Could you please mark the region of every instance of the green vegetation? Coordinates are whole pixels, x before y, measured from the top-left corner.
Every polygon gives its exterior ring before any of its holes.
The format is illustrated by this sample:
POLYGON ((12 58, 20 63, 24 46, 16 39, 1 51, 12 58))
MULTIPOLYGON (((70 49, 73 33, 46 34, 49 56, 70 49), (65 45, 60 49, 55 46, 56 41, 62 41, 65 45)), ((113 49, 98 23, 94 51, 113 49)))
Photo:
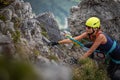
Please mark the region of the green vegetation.
POLYGON ((40 25, 42 32, 40 33, 44 36, 48 38, 48 35, 46 30, 44 26, 45 26, 44 23, 41 23, 40 25))
POLYGON ((16 51, 16 52, 18 56, 18 58, 23 59, 21 60, 29 61, 29 55, 30 57, 29 51, 27 46, 24 45, 26 44, 23 44, 19 42, 20 43, 16 43, 14 44, 16 51))
POLYGON ((47 58, 50 60, 58 61, 58 58, 54 55, 49 55, 47 58))
POLYGON ((41 34, 46 37, 48 37, 47 32, 43 31, 42 30, 41 34))
POLYGON ((88 58, 84 60, 82 60, 79 62, 81 65, 74 68, 73 69, 73 80, 109 80, 108 76, 107 78, 107 74, 105 68, 106 67, 100 66, 98 67, 94 61, 88 58))
POLYGON ((5 15, 4 17, 1 13, 0 15, 0 19, 3 21, 7 20, 5 18, 5 15))
POLYGON ((9 5, 10 4, 16 0, 0 0, 0 8, 2 8, 9 5))
POLYGON ((37 78, 37 75, 34 70, 31 64, 27 63, 23 61, 20 61, 16 59, 9 59, 3 56, 0 56, 0 80, 37 80, 38 76, 37 78))
POLYGON ((16 43, 20 41, 20 35, 21 37, 20 31, 16 30, 14 34, 14 32, 12 32, 12 36, 14 43, 16 43))
POLYGON ((35 49, 33 49, 33 54, 34 52, 35 56, 39 56, 40 54, 39 50, 35 49))

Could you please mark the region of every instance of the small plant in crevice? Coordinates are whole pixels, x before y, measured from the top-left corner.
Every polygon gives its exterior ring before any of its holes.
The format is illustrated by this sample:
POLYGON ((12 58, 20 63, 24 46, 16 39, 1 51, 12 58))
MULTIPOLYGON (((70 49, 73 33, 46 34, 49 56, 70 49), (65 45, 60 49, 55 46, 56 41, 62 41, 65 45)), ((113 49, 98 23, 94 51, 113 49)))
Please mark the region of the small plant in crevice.
POLYGON ((33 54, 31 55, 30 56, 30 60, 35 61, 37 60, 39 55, 40 55, 40 51, 35 48, 35 49, 32 50, 33 54))
POLYGON ((41 34, 46 37, 48 38, 48 35, 46 29, 44 27, 45 25, 44 24, 40 24, 41 30, 42 30, 41 34))
POLYGON ((58 58, 54 55, 49 55, 47 58, 50 60, 58 61, 58 58))
POLYGON ((40 53, 37 49, 33 49, 33 51, 34 55, 39 56, 40 54, 40 53))
POLYGON ((20 31, 16 30, 15 32, 12 32, 12 38, 14 43, 16 43, 20 41, 20 37, 21 37, 20 31))
POLYGON ((5 15, 4 17, 1 13, 0 15, 0 19, 3 21, 5 21, 5 15))
POLYGON ((9 5, 16 0, 0 0, 0 8, 1 8, 5 7, 9 5))
POLYGON ((47 34, 47 32, 42 31, 41 33, 43 36, 48 37, 47 34))

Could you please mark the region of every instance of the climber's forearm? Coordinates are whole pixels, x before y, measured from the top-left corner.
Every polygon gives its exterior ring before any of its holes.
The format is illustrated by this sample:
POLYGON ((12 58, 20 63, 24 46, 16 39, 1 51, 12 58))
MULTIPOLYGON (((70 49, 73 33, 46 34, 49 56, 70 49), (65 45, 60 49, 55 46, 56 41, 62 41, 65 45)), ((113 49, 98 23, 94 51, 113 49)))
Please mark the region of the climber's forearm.
POLYGON ((74 42, 69 39, 65 39, 57 42, 60 44, 66 44, 74 42))

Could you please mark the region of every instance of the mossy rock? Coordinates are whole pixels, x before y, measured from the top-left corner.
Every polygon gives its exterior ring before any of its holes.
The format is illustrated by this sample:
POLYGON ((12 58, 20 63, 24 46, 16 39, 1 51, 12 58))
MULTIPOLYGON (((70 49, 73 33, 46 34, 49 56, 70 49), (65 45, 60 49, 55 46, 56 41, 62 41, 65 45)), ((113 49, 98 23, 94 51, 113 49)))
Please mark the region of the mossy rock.
POLYGON ((47 58, 50 60, 58 61, 58 58, 54 55, 49 55, 47 58))
POLYGON ((3 21, 5 21, 6 20, 5 15, 4 17, 1 13, 0 15, 0 19, 3 21))
POLYGON ((16 43, 20 41, 20 37, 21 37, 20 31, 16 30, 18 31, 16 31, 13 33, 12 34, 13 42, 16 43))
POLYGON ((12 17, 12 20, 10 21, 14 22, 14 28, 17 29, 20 27, 21 22, 20 18, 16 17, 12 17))
POLYGON ((9 5, 15 1, 16 0, 0 0, 0 9, 5 7, 9 5))

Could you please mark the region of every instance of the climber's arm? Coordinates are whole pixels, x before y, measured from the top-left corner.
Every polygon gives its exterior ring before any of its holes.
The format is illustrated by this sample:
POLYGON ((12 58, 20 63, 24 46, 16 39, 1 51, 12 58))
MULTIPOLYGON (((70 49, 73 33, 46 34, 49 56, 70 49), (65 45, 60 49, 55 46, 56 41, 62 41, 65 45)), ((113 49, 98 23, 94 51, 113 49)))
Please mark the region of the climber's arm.
MULTIPOLYGON (((87 37, 87 33, 85 32, 80 35, 73 38, 76 40, 81 40, 83 38, 87 37)), ((65 44, 73 42, 74 41, 72 41, 69 39, 65 39, 57 42, 60 44, 65 44)))
POLYGON ((106 40, 104 36, 102 35, 104 34, 100 34, 96 39, 94 43, 91 47, 82 57, 83 58, 85 58, 89 56, 97 49, 99 45, 106 42, 106 40))

